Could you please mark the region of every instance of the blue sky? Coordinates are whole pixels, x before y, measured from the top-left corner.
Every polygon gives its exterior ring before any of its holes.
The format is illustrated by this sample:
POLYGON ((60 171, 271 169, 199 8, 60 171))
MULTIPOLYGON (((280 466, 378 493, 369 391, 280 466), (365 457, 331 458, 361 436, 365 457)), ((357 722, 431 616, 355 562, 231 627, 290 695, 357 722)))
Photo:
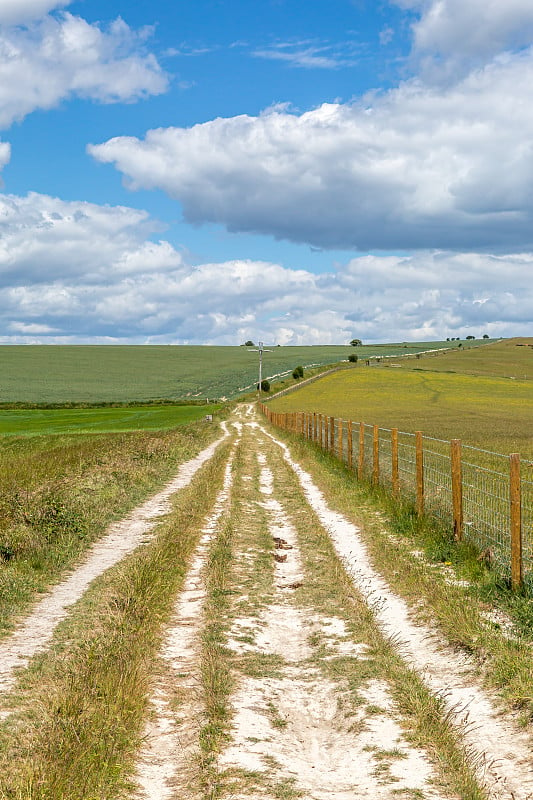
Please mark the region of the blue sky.
POLYGON ((533 242, 533 112, 530 108, 533 71, 533 7, 529 0, 329 0, 232 0, 138 1, 0 0, 0 342, 161 342, 235 344, 250 338, 284 344, 406 340, 526 334, 531 329, 533 242))

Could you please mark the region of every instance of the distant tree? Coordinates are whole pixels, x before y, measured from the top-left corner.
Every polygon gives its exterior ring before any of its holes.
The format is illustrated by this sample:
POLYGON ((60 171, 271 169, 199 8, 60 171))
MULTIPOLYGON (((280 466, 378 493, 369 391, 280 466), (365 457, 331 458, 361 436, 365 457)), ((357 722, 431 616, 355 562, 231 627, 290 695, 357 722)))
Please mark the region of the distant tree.
POLYGON ((296 367, 295 367, 292 373, 292 377, 296 380, 303 378, 304 374, 304 370, 302 366, 298 366, 296 367))
POLYGON ((466 338, 468 340, 474 340, 475 338, 475 336, 473 335, 467 335, 466 338))
POLYGON ((488 339, 490 338, 488 334, 484 334, 482 338, 484 339, 488 339))
MULTIPOLYGON (((264 392, 269 392, 271 387, 270 383, 267 379, 263 379, 261 382, 261 391, 264 392)), ((259 390, 259 383, 257 387, 259 390)))
POLYGON ((348 361, 353 363, 357 363, 358 359, 358 356, 355 354, 350 354, 348 357, 348 361))
POLYGON ((353 346, 358 346, 362 345, 362 340, 354 338, 350 341, 350 345, 353 346))
POLYGON ((245 346, 251 347, 255 346, 253 341, 249 340, 248 339, 245 343, 245 346))

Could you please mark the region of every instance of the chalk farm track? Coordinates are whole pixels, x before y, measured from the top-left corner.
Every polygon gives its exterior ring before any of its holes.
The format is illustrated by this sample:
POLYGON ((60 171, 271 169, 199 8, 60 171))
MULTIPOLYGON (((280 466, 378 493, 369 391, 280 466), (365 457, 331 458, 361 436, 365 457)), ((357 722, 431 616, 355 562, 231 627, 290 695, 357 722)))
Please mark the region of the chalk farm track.
MULTIPOLYGON (((475 664, 430 628, 421 626, 404 600, 394 594, 373 566, 355 521, 340 514, 314 477, 295 460, 288 445, 257 415, 252 405, 239 408, 224 427, 223 441, 232 443, 216 499, 206 512, 179 596, 174 599, 172 614, 162 621, 159 653, 151 658, 151 680, 135 751, 117 765, 124 779, 117 790, 87 788, 86 799, 126 797, 130 800, 274 800, 282 797, 309 800, 358 800, 362 798, 487 798, 511 800, 533 799, 533 746, 528 734, 482 687, 475 664)), ((0 709, 8 735, 18 685, 33 657, 49 648, 56 627, 98 575, 157 535, 157 517, 168 513, 170 496, 178 494, 213 455, 221 439, 188 464, 158 496, 110 530, 74 573, 39 602, 30 616, 0 645, 0 709)), ((5 775, 1 797, 23 797, 12 790, 5 775)), ((35 786, 24 797, 44 797, 35 786)))

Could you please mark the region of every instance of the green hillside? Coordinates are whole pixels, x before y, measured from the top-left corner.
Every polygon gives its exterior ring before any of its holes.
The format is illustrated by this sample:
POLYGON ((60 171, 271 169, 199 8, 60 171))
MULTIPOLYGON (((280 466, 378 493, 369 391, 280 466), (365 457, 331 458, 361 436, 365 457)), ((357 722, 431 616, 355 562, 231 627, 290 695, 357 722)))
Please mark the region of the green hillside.
MULTIPOLYGON (((187 400, 211 398, 235 397, 254 387, 258 373, 258 355, 246 347, 181 346, 50 346, 0 346, 0 403, 78 403, 147 401, 157 399, 187 400)), ((263 376, 268 377, 290 372, 296 365, 324 365, 347 359, 350 352, 357 352, 360 358, 413 354, 422 350, 453 347, 456 343, 430 342, 352 347, 346 345, 303 347, 272 347, 270 352, 265 352, 263 376)))

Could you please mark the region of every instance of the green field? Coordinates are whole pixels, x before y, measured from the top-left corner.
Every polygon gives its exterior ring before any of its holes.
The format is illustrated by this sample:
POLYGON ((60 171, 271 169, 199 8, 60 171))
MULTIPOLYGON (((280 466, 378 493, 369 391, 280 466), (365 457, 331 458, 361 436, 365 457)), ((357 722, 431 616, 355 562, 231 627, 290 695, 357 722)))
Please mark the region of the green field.
MULTIPOLYGON (((180 400, 234 398, 253 388, 257 382, 258 368, 258 354, 245 347, 183 346, 50 346, 12 346, 0 346, 0 403, 82 403, 148 401, 161 399, 180 400)), ((276 347, 264 353, 263 378, 292 372, 296 365, 325 365, 348 359, 349 353, 357 353, 360 359, 413 354, 427 349, 455 347, 456 343, 443 342, 361 346, 356 348, 348 346, 276 347)), ((463 348, 481 342, 463 342, 463 348)))
POLYGON ((453 372, 475 375, 497 377, 522 380, 533 380, 533 338, 523 337, 499 341, 486 348, 463 348, 434 357, 429 358, 423 357, 416 366, 422 369, 453 372))
POLYGON ((445 439, 460 438, 467 444, 504 453, 519 452, 528 459, 533 459, 533 443, 531 426, 533 418, 533 380, 516 378, 533 360, 533 348, 515 346, 516 339, 463 353, 450 353, 437 357, 424 357, 392 368, 358 366, 354 369, 334 374, 271 402, 272 409, 283 411, 312 411, 410 432, 421 430, 425 435, 445 439), (515 375, 514 379, 500 376, 503 371, 515 375), (460 374, 462 364, 467 368, 469 374, 460 374))
POLYGON ((113 432, 166 430, 201 419, 207 414, 213 414, 219 409, 219 405, 170 405, 161 405, 101 408, 27 409, 0 410, 0 436, 10 435, 27 436, 78 433, 108 433, 113 432))

